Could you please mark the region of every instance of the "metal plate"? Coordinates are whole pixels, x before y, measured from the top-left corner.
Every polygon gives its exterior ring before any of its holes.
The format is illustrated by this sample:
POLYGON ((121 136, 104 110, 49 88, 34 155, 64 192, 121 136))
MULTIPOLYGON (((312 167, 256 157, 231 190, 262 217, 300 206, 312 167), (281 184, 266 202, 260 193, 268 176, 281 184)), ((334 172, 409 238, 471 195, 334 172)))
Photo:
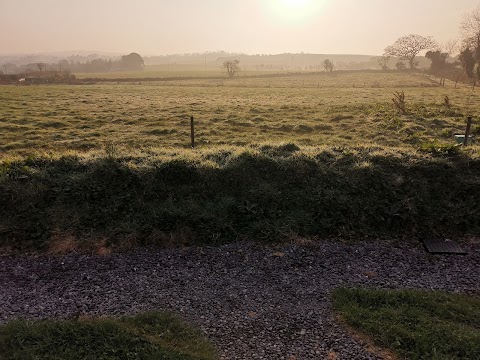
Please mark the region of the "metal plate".
POLYGON ((423 241, 426 248, 429 253, 442 254, 457 254, 464 255, 468 253, 460 247, 455 241, 448 239, 429 239, 423 241))

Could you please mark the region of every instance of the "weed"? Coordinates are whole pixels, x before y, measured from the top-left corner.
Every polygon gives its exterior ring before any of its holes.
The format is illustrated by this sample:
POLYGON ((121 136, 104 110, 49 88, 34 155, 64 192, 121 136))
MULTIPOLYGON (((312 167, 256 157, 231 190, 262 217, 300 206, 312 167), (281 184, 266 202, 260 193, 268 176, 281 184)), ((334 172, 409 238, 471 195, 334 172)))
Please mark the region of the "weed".
POLYGON ((395 109, 396 109, 402 113, 403 114, 407 113, 406 112, 406 109, 405 96, 404 92, 398 92, 398 91, 394 93, 394 97, 392 99, 395 109))
POLYGON ((437 142, 425 142, 420 145, 420 150, 429 153, 433 155, 448 156, 454 156, 459 154, 461 150, 459 146, 455 144, 440 144, 437 142))
POLYGON ((448 95, 447 94, 444 98, 444 104, 443 102, 444 107, 448 108, 446 109, 451 109, 452 105, 451 104, 450 99, 448 95))
POLYGON ((109 141, 105 143, 105 147, 104 148, 106 157, 109 159, 113 159, 118 156, 118 151, 117 146, 111 141, 109 141))

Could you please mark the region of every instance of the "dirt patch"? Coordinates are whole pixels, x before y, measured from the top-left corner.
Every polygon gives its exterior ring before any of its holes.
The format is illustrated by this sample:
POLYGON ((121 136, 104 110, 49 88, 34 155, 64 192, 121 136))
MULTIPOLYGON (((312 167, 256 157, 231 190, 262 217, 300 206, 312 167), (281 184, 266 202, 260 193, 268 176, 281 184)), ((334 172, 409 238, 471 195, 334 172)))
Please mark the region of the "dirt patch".
MULTIPOLYGON (((373 339, 364 334, 361 333, 355 330, 350 326, 339 316, 335 318, 352 338, 365 348, 366 351, 374 355, 382 357, 385 360, 401 360, 398 356, 390 350, 379 346, 374 343, 373 339)), ((331 359, 336 359, 335 357, 331 359)))
POLYGON ((76 237, 72 234, 63 232, 59 230, 55 230, 50 240, 49 244, 48 253, 54 255, 62 255, 73 252, 73 251, 77 250, 78 246, 78 242, 76 237))

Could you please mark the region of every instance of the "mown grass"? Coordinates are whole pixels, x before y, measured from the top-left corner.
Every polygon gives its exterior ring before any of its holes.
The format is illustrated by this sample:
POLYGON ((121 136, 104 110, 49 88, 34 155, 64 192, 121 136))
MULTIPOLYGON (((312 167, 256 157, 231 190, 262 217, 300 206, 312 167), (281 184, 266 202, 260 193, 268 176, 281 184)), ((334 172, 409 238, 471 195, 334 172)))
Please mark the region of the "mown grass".
POLYGON ((216 359, 215 349, 203 336, 199 331, 193 328, 172 315, 158 312, 150 312, 133 317, 66 320, 45 320, 36 322, 20 320, 10 322, 0 327, 0 358, 6 360, 60 359, 71 360, 80 359, 84 360, 91 359, 137 359, 194 360, 205 360, 216 359))
MULTIPOLYGON (((456 90, 450 82, 446 88, 440 87, 431 79, 417 74, 344 72, 337 74, 297 75, 269 79, 264 78, 211 79, 165 82, 106 84, 67 86, 56 85, 34 86, 2 86, 0 93, 0 156, 15 153, 27 154, 38 149, 57 152, 72 150, 84 151, 103 148, 105 143, 113 141, 117 146, 129 149, 147 147, 188 147, 190 140, 189 116, 195 116, 197 147, 209 147, 223 145, 245 145, 254 142, 293 142, 302 145, 354 146, 367 143, 374 145, 418 149, 425 143, 454 144, 453 134, 465 132, 466 114, 477 115, 480 108, 480 92, 460 86, 456 90), (394 108, 391 99, 397 89, 406 92, 407 114, 399 114, 394 108), (449 96, 451 107, 443 106, 443 98, 449 96)), ((473 132, 478 133, 480 128, 475 117, 473 132)))
POLYGON ((109 147, 108 152, 81 154, 76 153, 53 155, 46 154, 27 157, 13 157, 0 163, 0 247, 17 251, 49 251, 58 242, 69 238, 76 248, 92 248, 95 244, 112 248, 139 245, 168 245, 218 244, 246 239, 267 242, 287 240, 295 236, 350 239, 375 238, 414 239, 423 236, 461 236, 480 233, 480 162, 478 148, 472 147, 469 153, 422 153, 399 148, 367 147, 348 148, 332 147, 301 147, 291 143, 278 144, 260 144, 241 147, 222 147, 208 150, 152 149, 147 151, 124 153, 109 147))
POLYGON ((411 290, 394 291, 339 288, 333 294, 333 305, 343 321, 357 331, 371 339, 378 345, 392 350, 403 359, 430 359, 434 360, 473 359, 480 359, 480 298, 463 295, 449 294, 441 292, 430 292, 411 290))

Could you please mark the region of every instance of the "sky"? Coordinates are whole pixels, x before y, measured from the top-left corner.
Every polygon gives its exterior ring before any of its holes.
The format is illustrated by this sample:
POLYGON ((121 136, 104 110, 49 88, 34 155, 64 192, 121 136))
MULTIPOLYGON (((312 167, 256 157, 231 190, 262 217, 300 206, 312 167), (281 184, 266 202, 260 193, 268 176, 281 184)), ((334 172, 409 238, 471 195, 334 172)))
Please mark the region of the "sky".
POLYGON ((459 24, 464 14, 480 5, 480 0, 234 0, 10 0, 0 0, 0 54, 33 54, 43 52, 74 51, 79 50, 122 53, 138 52, 143 56, 202 52, 220 50, 250 54, 308 53, 327 54, 352 54, 381 55, 385 47, 400 37, 411 33, 434 37, 440 43, 459 36, 459 24))

